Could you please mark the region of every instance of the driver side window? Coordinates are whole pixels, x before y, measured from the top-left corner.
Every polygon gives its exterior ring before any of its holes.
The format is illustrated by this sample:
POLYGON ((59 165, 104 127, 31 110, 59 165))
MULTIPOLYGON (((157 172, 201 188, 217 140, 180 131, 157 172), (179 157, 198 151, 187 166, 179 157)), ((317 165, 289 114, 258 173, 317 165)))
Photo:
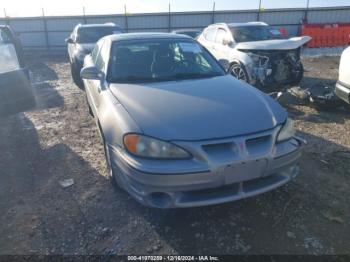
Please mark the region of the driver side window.
POLYGON ((108 62, 110 50, 109 45, 110 47, 109 42, 108 40, 104 40, 102 44, 101 45, 100 51, 97 57, 96 62, 96 67, 105 73, 108 62))
POLYGON ((100 49, 98 45, 99 44, 96 44, 91 54, 92 59, 95 65, 96 62, 96 59, 100 49))
POLYGON ((100 70, 103 70, 104 68, 104 63, 102 55, 102 51, 104 46, 104 41, 99 41, 96 45, 92 52, 91 56, 95 66, 100 70))
POLYGON ((215 42, 216 30, 217 32, 216 28, 210 28, 205 32, 205 36, 206 40, 210 41, 211 42, 215 42))

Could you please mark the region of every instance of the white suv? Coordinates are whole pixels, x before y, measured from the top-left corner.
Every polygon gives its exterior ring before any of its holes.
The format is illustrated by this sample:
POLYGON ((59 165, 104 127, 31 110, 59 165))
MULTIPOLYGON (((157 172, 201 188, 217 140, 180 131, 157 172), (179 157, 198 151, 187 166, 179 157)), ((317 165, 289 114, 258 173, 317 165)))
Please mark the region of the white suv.
POLYGON ((339 76, 335 91, 337 96, 343 100, 348 103, 350 103, 350 47, 348 47, 348 48, 344 50, 341 57, 339 71, 339 76))
POLYGON ((281 34, 276 34, 277 30, 262 22, 252 22, 248 23, 234 23, 230 24, 222 23, 210 25, 204 30, 197 40, 204 46, 219 60, 227 65, 227 69, 236 77, 258 87, 269 87, 280 88, 286 85, 298 84, 301 80, 303 76, 303 67, 300 58, 300 47, 312 39, 308 36, 300 37, 295 37, 288 39, 282 39, 281 34))

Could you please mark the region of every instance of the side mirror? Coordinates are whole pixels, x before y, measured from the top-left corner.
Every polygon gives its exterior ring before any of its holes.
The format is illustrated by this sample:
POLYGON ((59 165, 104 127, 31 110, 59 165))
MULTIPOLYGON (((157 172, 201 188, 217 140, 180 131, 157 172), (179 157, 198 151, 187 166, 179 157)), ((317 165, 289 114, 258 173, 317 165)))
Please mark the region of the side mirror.
POLYGON ((104 73, 94 66, 90 66, 92 67, 86 67, 82 68, 81 72, 80 73, 81 78, 83 79, 98 80, 103 81, 104 79, 104 73))
POLYGON ((73 39, 69 37, 70 38, 66 38, 65 41, 67 44, 70 44, 74 43, 73 39))
POLYGON ((228 72, 230 65, 229 61, 225 59, 222 59, 218 60, 218 61, 223 68, 224 68, 226 72, 228 72))

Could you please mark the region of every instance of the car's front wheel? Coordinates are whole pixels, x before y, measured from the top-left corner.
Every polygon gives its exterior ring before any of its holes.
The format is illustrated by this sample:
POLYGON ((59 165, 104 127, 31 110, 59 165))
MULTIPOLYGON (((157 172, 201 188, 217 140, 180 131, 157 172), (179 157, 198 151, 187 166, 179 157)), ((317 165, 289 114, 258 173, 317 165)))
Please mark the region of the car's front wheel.
POLYGON ((248 74, 247 73, 243 65, 239 64, 241 63, 233 62, 235 63, 232 63, 229 69, 230 74, 232 75, 238 79, 245 82, 249 82, 248 74))
POLYGON ((303 64, 299 61, 295 67, 294 72, 294 74, 291 85, 298 85, 301 81, 303 79, 304 73, 304 69, 303 64))
POLYGON ((114 187, 121 188, 117 180, 116 175, 113 170, 112 165, 111 157, 110 152, 110 150, 105 141, 104 144, 104 151, 106 160, 106 164, 107 168, 108 176, 110 180, 114 187))
POLYGON ((82 80, 80 76, 80 71, 78 67, 74 64, 72 64, 70 65, 71 69, 71 73, 73 81, 79 88, 83 90, 84 89, 84 85, 82 80))

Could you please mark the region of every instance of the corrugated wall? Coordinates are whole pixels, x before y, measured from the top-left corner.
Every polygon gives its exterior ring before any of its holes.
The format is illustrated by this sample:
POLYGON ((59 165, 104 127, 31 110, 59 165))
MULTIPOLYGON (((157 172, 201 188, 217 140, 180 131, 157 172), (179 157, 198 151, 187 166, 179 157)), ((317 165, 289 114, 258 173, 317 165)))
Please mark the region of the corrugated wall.
POLYGON ((141 32, 150 31, 167 32, 175 29, 188 28, 192 28, 201 29, 214 22, 236 22, 263 21, 277 28, 282 26, 286 28, 291 36, 297 35, 300 29, 300 25, 303 19, 307 17, 308 23, 350 23, 350 6, 348 7, 299 9, 275 9, 258 12, 258 10, 225 11, 207 12, 157 13, 149 14, 117 15, 83 16, 48 17, 18 18, 0 19, 0 24, 9 24, 15 31, 19 33, 25 49, 44 49, 55 50, 64 48, 65 44, 64 40, 72 30, 75 25, 79 23, 97 23, 114 22, 129 32, 141 32))

